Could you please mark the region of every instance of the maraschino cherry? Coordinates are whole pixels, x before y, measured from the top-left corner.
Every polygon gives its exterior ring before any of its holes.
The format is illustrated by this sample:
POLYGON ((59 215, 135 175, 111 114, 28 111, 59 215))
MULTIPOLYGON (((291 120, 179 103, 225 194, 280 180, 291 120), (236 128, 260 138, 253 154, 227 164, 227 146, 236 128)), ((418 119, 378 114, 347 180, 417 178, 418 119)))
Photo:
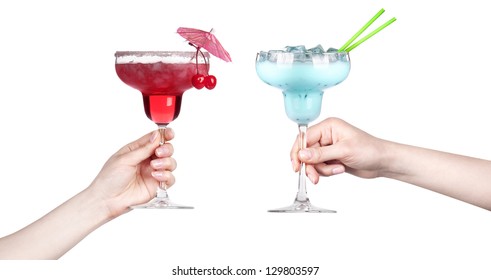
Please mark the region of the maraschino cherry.
POLYGON ((213 75, 209 75, 205 77, 204 78, 204 85, 207 89, 211 90, 211 89, 215 88, 217 81, 216 77, 213 75))
POLYGON ((195 74, 192 78, 192 85, 197 89, 203 89, 201 88, 205 87, 205 76, 202 74, 195 74))
POLYGON ((214 88, 215 88, 217 81, 216 77, 214 75, 210 75, 208 74, 209 64, 204 55, 201 51, 200 48, 193 44, 189 43, 189 44, 197 49, 196 54, 196 72, 197 72, 192 78, 192 82, 191 80, 193 87, 194 87, 199 90, 205 87, 210 90, 214 88), (204 60, 206 65, 208 66, 206 75, 204 74, 199 73, 198 66, 198 54, 201 54, 204 60))

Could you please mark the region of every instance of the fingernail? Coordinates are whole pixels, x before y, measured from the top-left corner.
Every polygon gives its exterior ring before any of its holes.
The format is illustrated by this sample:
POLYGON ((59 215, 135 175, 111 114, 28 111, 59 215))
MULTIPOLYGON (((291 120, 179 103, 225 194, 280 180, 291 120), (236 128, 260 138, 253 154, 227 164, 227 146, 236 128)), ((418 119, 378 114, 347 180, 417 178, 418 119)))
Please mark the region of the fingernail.
POLYGON ((155 160, 151 162, 154 164, 152 164, 155 169, 156 167, 156 169, 160 168, 164 166, 163 162, 160 160, 155 160))
POLYGON ((299 155, 299 157, 305 160, 311 159, 312 155, 311 151, 309 150, 307 150, 303 149, 305 150, 300 150, 299 155))
POLYGON ((307 176, 312 183, 315 184, 314 178, 313 175, 309 174, 307 176))
POLYGON ((297 170, 296 165, 296 161, 295 160, 291 160, 292 168, 295 173, 297 170))
POLYGON ((151 136, 150 141, 150 143, 152 143, 156 140, 159 135, 159 132, 158 131, 154 131, 151 136))
POLYGON ((156 149, 156 155, 158 156, 162 156, 166 154, 168 154, 169 151, 167 147, 164 145, 165 146, 160 146, 160 147, 156 149))
POLYGON ((332 172, 333 175, 340 174, 344 172, 342 168, 338 167, 337 167, 333 169, 332 172))
POLYGON ((164 175, 163 176, 163 172, 159 171, 154 171, 151 173, 154 178, 159 179, 163 179, 164 175))

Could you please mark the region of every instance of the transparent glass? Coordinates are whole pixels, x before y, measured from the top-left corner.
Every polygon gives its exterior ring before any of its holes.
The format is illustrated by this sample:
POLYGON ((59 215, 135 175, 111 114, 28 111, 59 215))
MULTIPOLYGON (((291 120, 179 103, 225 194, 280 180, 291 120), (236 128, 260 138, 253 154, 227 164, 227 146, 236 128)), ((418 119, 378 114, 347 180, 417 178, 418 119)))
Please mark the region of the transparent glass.
MULTIPOLYGON (((167 125, 177 118, 180 112, 182 97, 185 91, 192 88, 192 76, 198 73, 207 73, 209 65, 209 54, 205 52, 167 51, 119 51, 115 53, 115 66, 117 75, 124 83, 131 87, 140 91, 142 95, 144 108, 146 114, 148 118, 157 124, 160 133, 161 145, 165 143, 164 133, 167 125)), ((132 208, 141 209, 191 209, 194 207, 177 204, 170 200, 167 191, 167 186, 161 181, 155 198, 145 204, 132 206, 132 208)))
MULTIPOLYGON (((259 52, 256 57, 256 72, 259 78, 267 84, 279 89, 283 92, 285 112, 289 119, 297 124, 299 132, 299 141, 300 148, 305 148, 307 144, 306 133, 309 123, 317 119, 320 114, 324 90, 339 84, 347 78, 351 67, 349 53, 343 52, 323 52, 319 53, 307 52, 290 52, 277 50, 259 52)), ((292 204, 286 207, 270 210, 268 212, 291 213, 333 213, 337 211, 316 207, 311 203, 307 194, 306 166, 302 162, 299 174, 297 194, 292 204)))

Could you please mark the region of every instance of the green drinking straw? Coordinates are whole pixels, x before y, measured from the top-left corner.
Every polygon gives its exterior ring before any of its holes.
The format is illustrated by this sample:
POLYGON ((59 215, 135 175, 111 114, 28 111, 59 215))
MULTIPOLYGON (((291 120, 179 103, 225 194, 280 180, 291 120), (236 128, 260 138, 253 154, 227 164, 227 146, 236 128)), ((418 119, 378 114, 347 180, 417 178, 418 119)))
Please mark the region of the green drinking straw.
POLYGON ((338 52, 342 52, 360 35, 382 14, 386 11, 382 8, 379 12, 368 21, 364 26, 347 41, 338 51, 338 52))
POLYGON ((345 52, 349 52, 362 43, 386 27, 396 20, 396 18, 394 17, 367 35, 349 47, 344 50, 345 52))

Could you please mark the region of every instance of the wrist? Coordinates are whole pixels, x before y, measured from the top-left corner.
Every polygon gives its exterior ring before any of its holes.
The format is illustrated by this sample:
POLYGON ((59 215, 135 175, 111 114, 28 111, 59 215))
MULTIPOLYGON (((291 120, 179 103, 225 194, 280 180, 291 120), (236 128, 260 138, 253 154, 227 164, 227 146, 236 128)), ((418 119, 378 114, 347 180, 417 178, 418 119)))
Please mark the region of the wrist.
POLYGON ((108 202, 104 197, 104 195, 100 193, 101 192, 91 186, 82 191, 79 195, 84 201, 84 205, 88 208, 87 211, 89 216, 93 217, 93 219, 99 226, 111 220, 117 216, 112 212, 108 202))
POLYGON ((383 170, 382 176, 388 178, 406 182, 411 180, 415 175, 415 166, 419 164, 421 159, 421 149, 413 146, 394 142, 386 141, 386 145, 384 159, 382 160, 383 164, 383 170))
POLYGON ((380 159, 380 172, 378 176, 392 179, 396 179, 400 174, 404 172, 401 166, 400 162, 400 158, 401 144, 385 140, 382 140, 382 145, 383 147, 380 159))

